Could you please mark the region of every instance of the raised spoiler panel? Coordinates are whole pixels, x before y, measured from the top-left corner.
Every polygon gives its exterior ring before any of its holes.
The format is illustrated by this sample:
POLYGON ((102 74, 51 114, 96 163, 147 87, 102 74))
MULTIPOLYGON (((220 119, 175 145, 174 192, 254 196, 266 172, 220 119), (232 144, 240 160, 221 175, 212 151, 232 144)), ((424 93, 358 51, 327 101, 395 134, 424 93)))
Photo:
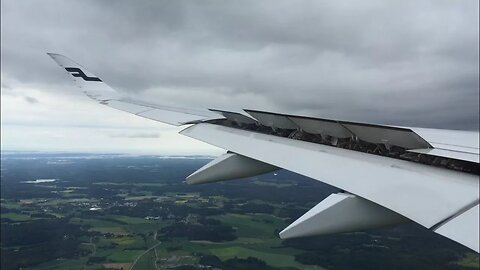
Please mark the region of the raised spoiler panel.
MULTIPOLYGON (((263 133, 278 135, 289 138, 317 143, 374 154, 452 169, 475 174, 479 174, 480 152, 478 146, 479 132, 447 130, 441 130, 380 125, 310 117, 251 110, 244 110, 258 120, 258 125, 271 128, 270 132, 264 129, 259 131, 263 133)), ((249 129, 256 132, 256 129, 249 129)))
POLYGON ((208 109, 211 111, 218 113, 222 115, 228 120, 236 123, 239 125, 243 124, 252 125, 259 123, 254 119, 247 115, 243 112, 237 112, 227 111, 215 109, 208 109))
POLYGON ((334 136, 340 138, 356 137, 361 140, 372 143, 382 143, 388 145, 394 145, 409 149, 416 149, 433 148, 430 144, 412 130, 407 128, 395 127, 361 123, 316 118, 267 112, 252 110, 244 110, 258 120, 262 124, 273 128, 290 129, 295 129, 299 128, 310 133, 334 136))
POLYGON ((261 124, 265 126, 273 128, 288 129, 296 129, 299 127, 294 123, 286 116, 278 114, 267 113, 259 111, 249 110, 245 110, 246 112, 252 116, 261 124))
POLYGON ((293 121, 297 125, 306 132, 313 134, 317 134, 331 136, 339 138, 346 138, 350 137, 355 136, 354 134, 336 121, 329 120, 323 119, 316 119, 301 117, 296 117, 292 116, 288 118, 293 121))

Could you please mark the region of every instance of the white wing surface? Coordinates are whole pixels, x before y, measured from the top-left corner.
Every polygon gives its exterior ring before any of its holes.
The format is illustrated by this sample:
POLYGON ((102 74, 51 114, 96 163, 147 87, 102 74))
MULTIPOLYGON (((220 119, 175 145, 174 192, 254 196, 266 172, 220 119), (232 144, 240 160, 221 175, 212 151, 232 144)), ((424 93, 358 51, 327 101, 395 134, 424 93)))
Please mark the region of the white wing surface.
POLYGON ((192 184, 205 183, 250 176, 283 168, 335 186, 347 192, 331 195, 281 232, 279 237, 286 238, 361 230, 412 221, 479 252, 479 132, 474 132, 386 126, 282 114, 253 110, 236 111, 216 110, 195 110, 158 105, 123 97, 97 77, 75 62, 60 54, 48 54, 71 75, 75 83, 88 96, 102 104, 143 117, 173 125, 189 125, 180 133, 227 150, 227 154, 213 161, 188 177, 188 182, 192 184))

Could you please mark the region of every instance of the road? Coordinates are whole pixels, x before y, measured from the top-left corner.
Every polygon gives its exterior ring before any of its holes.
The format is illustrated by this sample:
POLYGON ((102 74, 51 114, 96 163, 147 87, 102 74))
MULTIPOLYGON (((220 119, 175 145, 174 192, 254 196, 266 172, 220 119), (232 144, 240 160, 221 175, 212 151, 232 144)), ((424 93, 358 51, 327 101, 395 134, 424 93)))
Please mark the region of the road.
MULTIPOLYGON (((160 240, 158 243, 154 245, 138 256, 137 257, 132 264, 129 270, 132 270, 139 259, 146 254, 156 247, 161 244, 160 240)), ((157 236, 157 232, 155 232, 154 237, 155 240, 157 236)), ((156 265, 156 261, 155 263, 155 267, 157 267, 156 265)))

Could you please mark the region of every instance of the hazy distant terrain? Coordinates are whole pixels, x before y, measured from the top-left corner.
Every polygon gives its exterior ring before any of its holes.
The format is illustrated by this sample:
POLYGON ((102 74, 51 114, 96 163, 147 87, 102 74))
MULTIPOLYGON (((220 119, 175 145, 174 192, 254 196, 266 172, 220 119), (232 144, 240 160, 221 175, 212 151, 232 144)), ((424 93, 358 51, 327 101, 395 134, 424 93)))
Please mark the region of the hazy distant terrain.
POLYGON ((325 236, 283 241, 278 238, 278 232, 337 189, 298 175, 285 171, 253 178, 213 184, 190 186, 183 181, 186 176, 209 161, 209 157, 175 157, 41 153, 1 153, 1 269, 148 269, 364 269, 480 269, 478 255, 462 246, 413 224, 387 229, 330 236, 325 236))

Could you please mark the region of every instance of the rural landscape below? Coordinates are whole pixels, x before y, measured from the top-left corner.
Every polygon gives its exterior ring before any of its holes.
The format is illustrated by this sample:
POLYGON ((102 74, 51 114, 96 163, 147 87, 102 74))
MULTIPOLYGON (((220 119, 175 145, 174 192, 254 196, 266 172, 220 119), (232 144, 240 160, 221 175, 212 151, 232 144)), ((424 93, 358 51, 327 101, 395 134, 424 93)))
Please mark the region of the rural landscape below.
POLYGON ((414 224, 363 232, 285 240, 279 238, 278 233, 296 219, 337 189, 307 178, 284 170, 256 177, 214 184, 189 185, 184 182, 185 177, 212 159, 208 157, 199 156, 179 157, 51 153, 3 152, 1 162, 1 269, 135 269, 281 269, 285 270, 304 269, 479 269, 478 255, 463 246, 414 224))

